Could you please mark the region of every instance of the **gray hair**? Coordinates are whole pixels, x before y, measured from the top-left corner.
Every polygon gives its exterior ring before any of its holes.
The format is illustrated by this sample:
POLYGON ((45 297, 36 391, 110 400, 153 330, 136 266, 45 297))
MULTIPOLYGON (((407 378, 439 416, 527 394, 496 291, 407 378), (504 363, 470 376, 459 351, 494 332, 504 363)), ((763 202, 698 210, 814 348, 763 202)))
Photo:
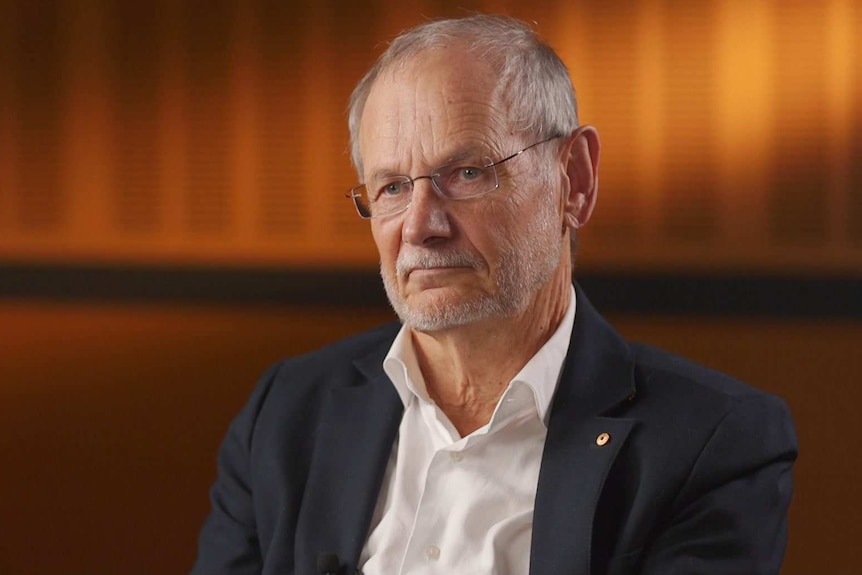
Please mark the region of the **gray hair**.
POLYGON ((578 127, 576 96, 565 65, 549 45, 539 40, 534 31, 525 23, 510 17, 495 15, 474 15, 467 18, 432 21, 403 32, 393 41, 357 85, 350 98, 348 119, 350 134, 351 157, 361 179, 363 175, 358 136, 364 107, 374 82, 385 72, 404 65, 425 51, 461 45, 478 59, 486 62, 497 75, 498 83, 493 97, 500 97, 509 110, 512 129, 541 139, 572 134, 578 127))

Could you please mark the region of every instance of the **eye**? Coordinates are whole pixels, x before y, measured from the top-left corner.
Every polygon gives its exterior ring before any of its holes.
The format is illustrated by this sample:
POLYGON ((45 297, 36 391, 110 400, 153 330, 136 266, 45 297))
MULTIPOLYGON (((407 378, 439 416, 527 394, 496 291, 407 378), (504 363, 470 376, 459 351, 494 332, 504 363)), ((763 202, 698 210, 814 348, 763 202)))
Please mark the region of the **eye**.
POLYGON ((403 190, 404 182, 398 181, 394 181, 385 184, 380 187, 376 198, 384 198, 398 196, 403 190))
POLYGON ((469 181, 474 180, 482 176, 484 171, 482 168, 468 166, 466 167, 459 167, 456 175, 459 180, 465 181, 469 181))
POLYGON ((391 183, 384 186, 383 190, 383 194, 388 195, 393 195, 399 193, 401 188, 401 183, 391 183))

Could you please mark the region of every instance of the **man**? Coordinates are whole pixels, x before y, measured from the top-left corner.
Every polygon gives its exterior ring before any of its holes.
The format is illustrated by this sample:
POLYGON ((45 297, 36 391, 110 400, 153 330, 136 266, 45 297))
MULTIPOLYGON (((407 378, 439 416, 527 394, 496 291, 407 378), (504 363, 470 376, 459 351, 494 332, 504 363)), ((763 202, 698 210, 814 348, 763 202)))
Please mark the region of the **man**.
POLYGON ((211 494, 213 509, 201 533, 196 574, 416 574, 777 574, 783 555, 796 439, 785 404, 725 376, 647 346, 627 344, 597 313, 571 278, 575 232, 589 220, 596 202, 600 143, 595 128, 578 125, 574 93, 564 64, 523 23, 503 17, 478 16, 421 25, 397 38, 355 89, 349 110, 353 157, 362 184, 349 191, 360 216, 368 219, 379 253, 384 287, 400 321, 274 366, 260 381, 249 402, 231 426, 220 452, 218 477, 211 494))

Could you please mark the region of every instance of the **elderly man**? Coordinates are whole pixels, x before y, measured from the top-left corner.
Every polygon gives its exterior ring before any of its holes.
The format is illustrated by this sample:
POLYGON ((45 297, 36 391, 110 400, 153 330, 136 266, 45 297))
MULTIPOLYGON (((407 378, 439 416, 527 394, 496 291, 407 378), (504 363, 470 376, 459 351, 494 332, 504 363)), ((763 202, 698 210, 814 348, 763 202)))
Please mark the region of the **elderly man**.
POLYGON ((626 343, 595 311, 573 280, 572 256, 576 231, 590 220, 598 190, 599 140, 595 128, 578 125, 574 92, 564 64, 525 24, 504 17, 478 16, 424 24, 399 36, 357 86, 349 106, 353 159, 362 183, 348 192, 360 216, 369 220, 389 301, 402 320, 275 366, 261 379, 249 402, 231 426, 220 452, 218 477, 211 494, 213 509, 201 532, 196 574, 477 574, 586 575, 777 574, 783 556, 796 440, 785 404, 732 379, 651 347, 626 343))

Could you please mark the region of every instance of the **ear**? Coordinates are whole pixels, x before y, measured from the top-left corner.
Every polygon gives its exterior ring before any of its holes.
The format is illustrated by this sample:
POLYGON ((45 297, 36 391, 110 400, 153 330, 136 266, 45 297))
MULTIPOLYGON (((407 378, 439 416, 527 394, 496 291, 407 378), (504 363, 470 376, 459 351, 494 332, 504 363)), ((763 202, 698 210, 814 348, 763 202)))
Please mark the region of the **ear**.
POLYGON ((566 225, 573 230, 577 230, 589 221, 596 202, 598 189, 598 175, 600 148, 600 142, 597 130, 592 126, 586 125, 578 128, 570 137, 563 150, 569 184, 568 194, 564 206, 564 216, 566 225))

